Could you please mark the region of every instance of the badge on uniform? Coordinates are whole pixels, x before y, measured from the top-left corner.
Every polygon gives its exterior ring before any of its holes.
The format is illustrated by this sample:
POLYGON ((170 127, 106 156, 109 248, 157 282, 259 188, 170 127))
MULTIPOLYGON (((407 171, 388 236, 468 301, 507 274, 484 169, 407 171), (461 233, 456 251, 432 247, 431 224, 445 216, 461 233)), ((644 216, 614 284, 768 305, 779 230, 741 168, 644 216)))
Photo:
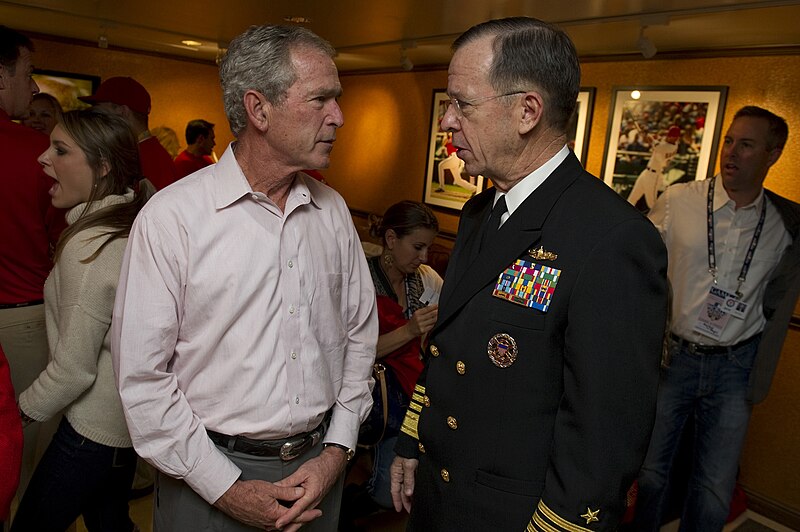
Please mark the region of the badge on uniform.
POLYGON ((504 299, 523 306, 547 312, 557 283, 562 270, 529 261, 521 258, 516 260, 513 264, 501 273, 493 292, 493 296, 504 299))
POLYGON ((513 337, 505 333, 498 333, 491 338, 488 344, 487 350, 489 358, 497 367, 506 368, 513 364, 517 357, 518 349, 516 342, 513 337))

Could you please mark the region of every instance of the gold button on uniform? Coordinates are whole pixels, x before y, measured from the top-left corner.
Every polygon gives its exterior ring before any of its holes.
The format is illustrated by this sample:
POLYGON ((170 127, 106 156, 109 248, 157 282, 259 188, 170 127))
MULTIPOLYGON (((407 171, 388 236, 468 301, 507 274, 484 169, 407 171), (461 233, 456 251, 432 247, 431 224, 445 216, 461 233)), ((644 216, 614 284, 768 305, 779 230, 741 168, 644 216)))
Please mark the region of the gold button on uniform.
POLYGON ((441 477, 445 483, 450 481, 450 476, 449 472, 445 469, 443 467, 440 472, 441 477))
POLYGON ((428 396, 426 395, 424 396, 423 397, 423 403, 425 407, 430 407, 431 403, 431 402, 428 396))
POLYGON ((431 345, 430 348, 430 352, 433 357, 437 357, 439 356, 439 352, 438 348, 434 345, 431 345))
POLYGON ((424 445, 420 442, 418 442, 418 448, 421 454, 426 452, 425 449, 424 445))
POLYGON ((466 368, 465 363, 462 361, 458 361, 456 364, 456 369, 458 373, 458 374, 463 375, 465 374, 466 368))
POLYGON ((455 431, 458 427, 457 419, 452 416, 448 416, 447 421, 448 426, 455 431))

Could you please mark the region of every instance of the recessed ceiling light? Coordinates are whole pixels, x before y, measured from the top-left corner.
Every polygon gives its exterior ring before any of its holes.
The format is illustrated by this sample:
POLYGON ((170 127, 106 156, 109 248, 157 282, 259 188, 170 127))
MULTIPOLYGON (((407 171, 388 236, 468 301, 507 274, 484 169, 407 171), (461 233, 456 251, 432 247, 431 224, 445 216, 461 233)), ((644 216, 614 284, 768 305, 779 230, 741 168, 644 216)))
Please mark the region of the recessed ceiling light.
POLYGON ((188 40, 182 40, 181 43, 187 46, 194 46, 198 47, 202 45, 202 42, 186 39, 188 40))
POLYGON ((311 22, 311 19, 305 17, 299 16, 287 16, 283 18, 285 22, 289 22, 299 24, 307 24, 311 22))

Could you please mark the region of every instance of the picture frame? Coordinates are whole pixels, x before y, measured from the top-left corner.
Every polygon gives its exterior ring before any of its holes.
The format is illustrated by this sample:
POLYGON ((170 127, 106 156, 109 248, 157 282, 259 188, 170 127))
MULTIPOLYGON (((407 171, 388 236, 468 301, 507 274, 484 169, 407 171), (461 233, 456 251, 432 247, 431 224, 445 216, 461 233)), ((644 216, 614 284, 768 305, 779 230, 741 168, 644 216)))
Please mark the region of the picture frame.
POLYGON ((79 97, 93 95, 100 83, 100 77, 91 75, 50 70, 35 69, 32 77, 39 87, 40 91, 54 96, 62 106, 63 111, 67 111, 86 108, 91 105, 79 100, 79 97))
POLYGON ((450 104, 450 100, 444 89, 435 89, 433 93, 426 170, 423 195, 423 202, 433 206, 460 211, 465 203, 474 195, 484 190, 485 179, 481 176, 468 176, 464 170, 464 163, 457 156, 451 142, 452 134, 441 130, 441 122, 447 109, 450 104))
POLYGON ((588 152, 589 140, 596 88, 592 87, 581 87, 578 95, 576 107, 567 129, 568 144, 582 164, 586 164, 586 157, 588 152))
POLYGON ((726 86, 613 86, 602 175, 605 182, 644 213, 648 212, 658 196, 666 187, 676 183, 705 179, 713 175, 728 89, 726 86))

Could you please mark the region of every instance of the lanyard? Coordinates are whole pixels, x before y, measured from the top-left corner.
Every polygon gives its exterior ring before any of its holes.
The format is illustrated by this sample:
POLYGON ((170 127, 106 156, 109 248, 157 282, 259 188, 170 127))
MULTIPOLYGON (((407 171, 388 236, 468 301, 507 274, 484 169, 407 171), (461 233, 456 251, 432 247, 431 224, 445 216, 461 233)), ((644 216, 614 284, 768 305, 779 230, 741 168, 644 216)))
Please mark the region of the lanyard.
MULTIPOLYGON (((715 240, 713 220, 713 202, 715 183, 716 179, 712 178, 709 184, 707 202, 707 223, 708 255, 709 273, 713 275, 714 284, 717 284, 717 272, 715 254, 715 240)), ((739 275, 737 279, 738 285, 735 293, 738 299, 742 298, 741 288, 746 279, 747 274, 761 233, 763 229, 766 212, 766 198, 763 196, 761 213, 746 255, 739 275)))

